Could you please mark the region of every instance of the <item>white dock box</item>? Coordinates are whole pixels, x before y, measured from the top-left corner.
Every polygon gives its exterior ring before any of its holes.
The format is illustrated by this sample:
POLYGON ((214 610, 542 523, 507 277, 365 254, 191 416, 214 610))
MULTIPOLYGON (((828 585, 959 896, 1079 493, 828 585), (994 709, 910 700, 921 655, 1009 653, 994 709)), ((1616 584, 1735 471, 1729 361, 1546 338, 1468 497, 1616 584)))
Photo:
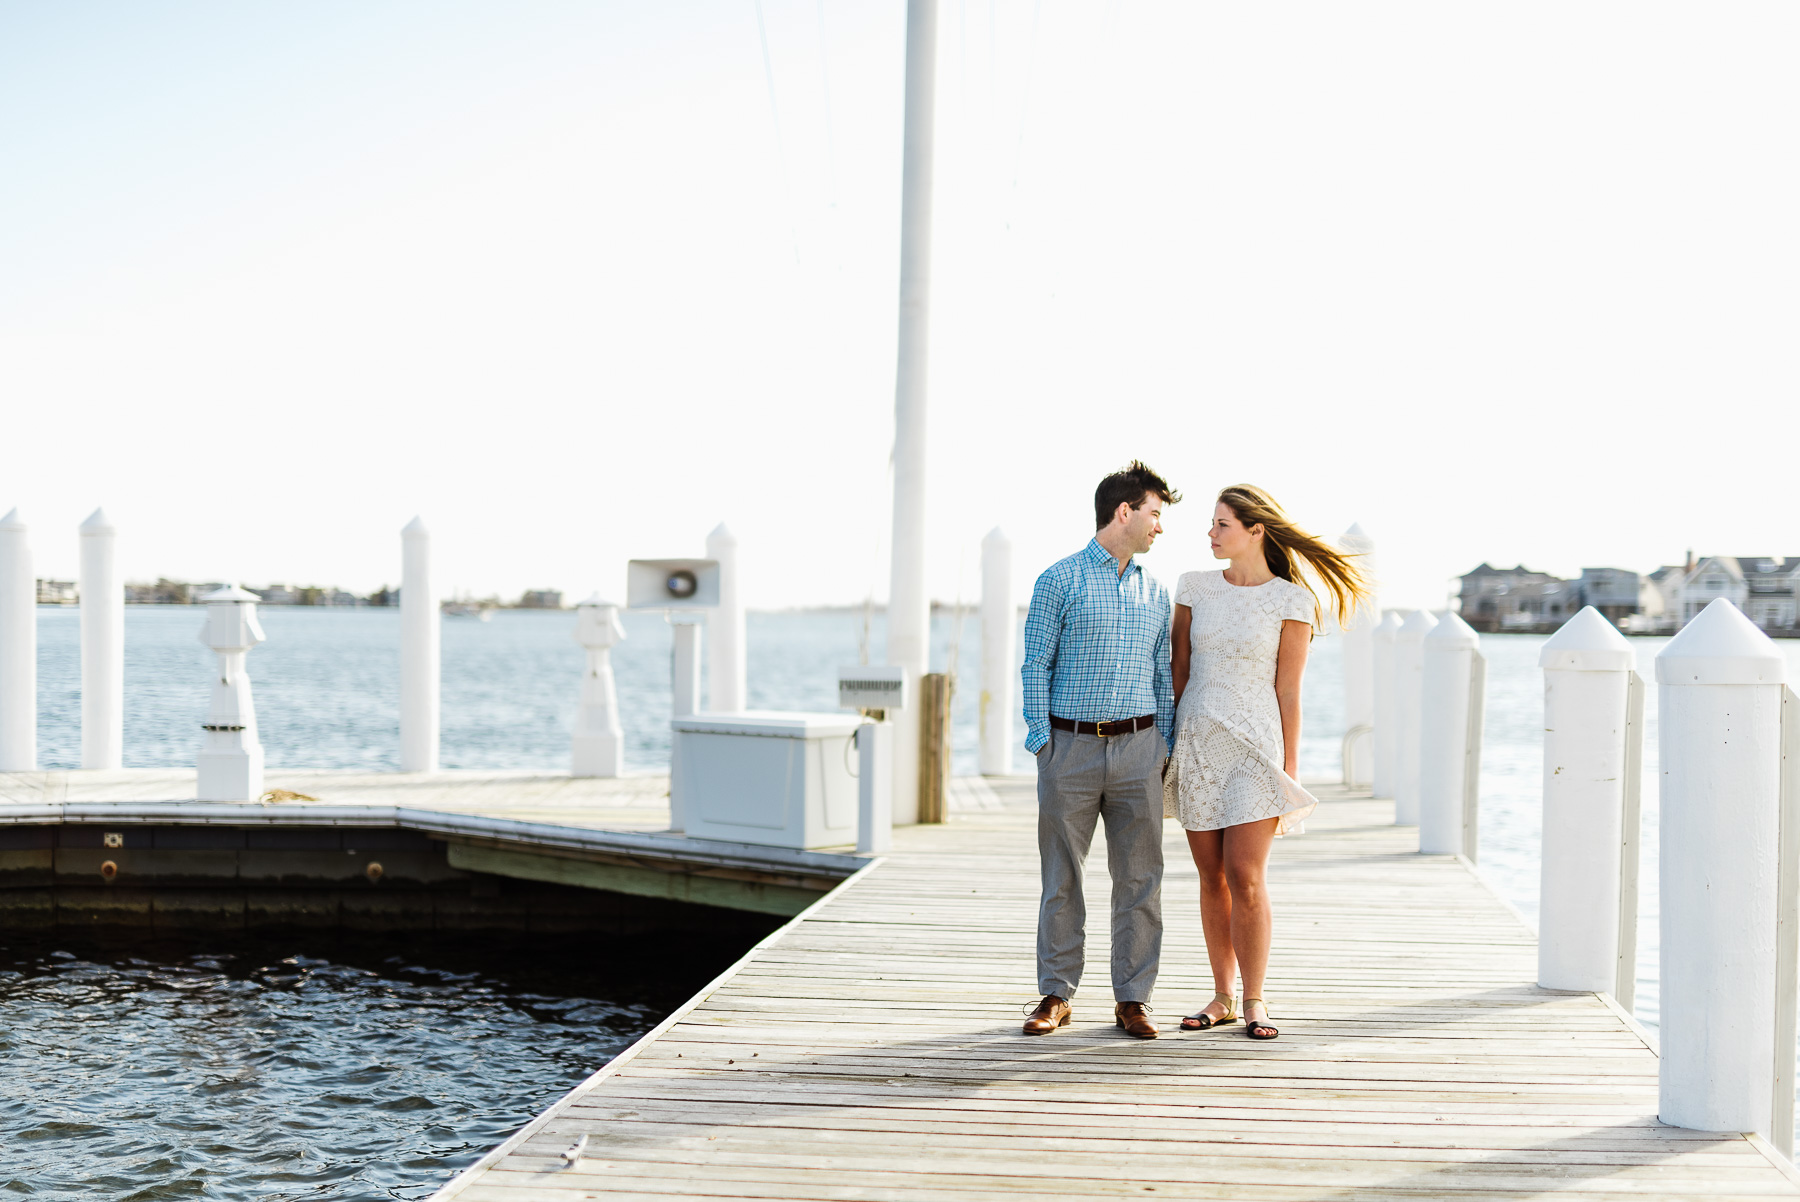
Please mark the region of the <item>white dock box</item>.
POLYGON ((854 750, 848 745, 861 719, 855 714, 752 711, 735 714, 696 714, 672 719, 671 807, 686 833, 692 837, 804 849, 854 843, 857 837, 858 797, 854 750))

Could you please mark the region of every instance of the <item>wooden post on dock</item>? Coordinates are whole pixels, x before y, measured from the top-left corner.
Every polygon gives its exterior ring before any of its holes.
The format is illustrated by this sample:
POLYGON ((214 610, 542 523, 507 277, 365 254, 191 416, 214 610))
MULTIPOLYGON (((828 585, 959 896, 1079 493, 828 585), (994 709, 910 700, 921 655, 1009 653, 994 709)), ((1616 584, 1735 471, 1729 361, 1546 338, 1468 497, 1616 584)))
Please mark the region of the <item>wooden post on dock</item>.
POLYGON ((745 710, 747 693, 746 622, 739 586, 738 537, 723 522, 706 537, 706 556, 719 564, 719 603, 709 617, 708 686, 707 711, 715 713, 741 713, 745 710))
MULTIPOLYGON (((1370 603, 1356 611, 1343 631, 1344 724, 1348 731, 1360 727, 1373 728, 1375 723, 1374 672, 1374 630, 1380 619, 1379 606, 1371 599, 1370 603)), ((1345 783, 1354 786, 1373 783, 1374 774, 1373 737, 1349 743, 1343 768, 1345 783)), ((1343 550, 1358 557, 1358 563, 1372 580, 1374 543, 1358 524, 1354 524, 1337 540, 1343 550)))
MULTIPOLYGON (((896 374, 891 553, 886 663, 904 669, 910 687, 928 668, 930 620, 925 570, 927 471, 928 356, 937 0, 908 0, 907 8, 901 214, 899 312, 896 374)), ((920 811, 927 789, 919 775, 923 746, 920 723, 921 705, 894 714, 894 820, 898 825, 924 820, 920 811)))
POLYGON ((1551 989, 1618 993, 1620 947, 1627 922, 1635 932, 1636 913, 1622 914, 1623 851, 1637 831, 1625 829, 1627 770, 1631 739, 1642 742, 1642 730, 1629 722, 1630 680, 1635 659, 1631 645, 1596 608, 1584 607, 1546 642, 1539 657, 1544 676, 1544 722, 1543 803, 1538 960, 1538 984, 1551 989))
POLYGON ((1422 653, 1419 752, 1419 805, 1420 851, 1429 854, 1468 854, 1470 847, 1464 831, 1471 825, 1465 804, 1470 773, 1469 750, 1479 745, 1478 730, 1471 730, 1471 719, 1481 717, 1472 686, 1477 680, 1476 661, 1481 657, 1477 633, 1454 613, 1447 613, 1421 640, 1422 653))
POLYGON ((920 789, 918 823, 942 823, 945 819, 951 764, 951 709, 955 679, 946 673, 928 673, 921 678, 918 705, 920 740, 918 766, 920 789))
POLYGON ((1379 798, 1393 798, 1395 793, 1396 726, 1397 722, 1395 684, 1396 639, 1403 621, 1398 612, 1388 611, 1375 628, 1372 637, 1373 729, 1371 739, 1373 755, 1373 795, 1379 798))
POLYGON ((27 527, 15 509, 0 520, 0 771, 33 771, 36 767, 36 589, 27 527))
POLYGON ((418 515, 402 530, 403 556, 401 600, 400 715, 400 770, 407 772, 433 772, 439 766, 440 697, 440 605, 432 580, 429 532, 418 515))
POLYGON ((1782 697, 1787 665, 1773 642, 1725 598, 1715 599, 1661 650, 1656 661, 1660 700, 1660 878, 1661 960, 1659 1116, 1663 1122, 1693 1130, 1773 1133, 1773 1090, 1778 1077, 1791 1083, 1793 1044, 1780 1051, 1786 1062, 1778 1075, 1775 1062, 1782 697))
POLYGON ((982 563, 981 638, 982 648, 981 687, 979 711, 980 754, 979 771, 984 775, 1010 775, 1014 743, 1014 718, 1021 685, 1017 649, 1017 616, 1013 593, 1011 542, 998 526, 982 540, 982 563))
POLYGON ((1438 622, 1428 611, 1418 609, 1407 618, 1396 636, 1395 653, 1395 824, 1417 826, 1420 820, 1420 768, 1424 639, 1438 622))
POLYGON ((123 589, 116 572, 115 530, 102 509, 98 509, 80 526, 80 607, 82 747, 81 764, 84 769, 119 769, 122 765, 123 695, 123 589))

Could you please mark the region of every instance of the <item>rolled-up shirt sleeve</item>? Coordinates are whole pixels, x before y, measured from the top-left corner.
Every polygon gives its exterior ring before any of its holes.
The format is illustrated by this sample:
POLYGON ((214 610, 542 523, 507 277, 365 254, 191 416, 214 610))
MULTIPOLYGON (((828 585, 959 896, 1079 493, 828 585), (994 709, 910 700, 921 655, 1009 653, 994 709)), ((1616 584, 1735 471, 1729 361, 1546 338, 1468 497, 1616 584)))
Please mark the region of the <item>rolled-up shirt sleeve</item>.
POLYGON ((1023 633, 1023 661, 1021 666, 1023 710, 1026 726, 1026 750, 1034 754, 1048 741, 1051 685, 1056 662, 1062 625, 1064 597, 1060 582, 1048 571, 1039 576, 1034 586, 1023 633))
POLYGON ((1165 617, 1162 626, 1162 631, 1155 644, 1154 652, 1154 691, 1156 703, 1156 723, 1166 742, 1172 752, 1174 719, 1174 697, 1172 679, 1171 632, 1169 604, 1165 598, 1163 605, 1165 617))

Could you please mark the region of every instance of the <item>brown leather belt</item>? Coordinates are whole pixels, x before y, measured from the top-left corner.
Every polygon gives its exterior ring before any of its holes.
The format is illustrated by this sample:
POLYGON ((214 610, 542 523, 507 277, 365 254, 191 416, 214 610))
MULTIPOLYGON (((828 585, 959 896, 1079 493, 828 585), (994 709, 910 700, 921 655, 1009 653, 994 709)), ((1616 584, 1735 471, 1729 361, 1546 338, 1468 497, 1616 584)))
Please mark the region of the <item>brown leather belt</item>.
POLYGON ((1149 715, 1117 720, 1097 722, 1075 721, 1052 715, 1049 719, 1051 728, 1079 734, 1092 734, 1103 738, 1114 737, 1147 729, 1155 724, 1155 715, 1149 715))

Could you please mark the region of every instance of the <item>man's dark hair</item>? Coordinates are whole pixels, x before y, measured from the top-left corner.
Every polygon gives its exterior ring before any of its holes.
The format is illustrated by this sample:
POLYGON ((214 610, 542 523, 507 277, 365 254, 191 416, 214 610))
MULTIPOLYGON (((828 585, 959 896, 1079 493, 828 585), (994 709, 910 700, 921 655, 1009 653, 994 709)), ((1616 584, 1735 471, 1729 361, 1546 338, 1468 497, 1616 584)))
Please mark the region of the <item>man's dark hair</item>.
POLYGON ((1119 503, 1128 503, 1133 510, 1140 508, 1150 494, 1154 493, 1166 504, 1177 504, 1182 497, 1164 479, 1141 461, 1133 460, 1128 466, 1105 477, 1096 489, 1095 498, 1096 530, 1104 529, 1110 523, 1119 503))

